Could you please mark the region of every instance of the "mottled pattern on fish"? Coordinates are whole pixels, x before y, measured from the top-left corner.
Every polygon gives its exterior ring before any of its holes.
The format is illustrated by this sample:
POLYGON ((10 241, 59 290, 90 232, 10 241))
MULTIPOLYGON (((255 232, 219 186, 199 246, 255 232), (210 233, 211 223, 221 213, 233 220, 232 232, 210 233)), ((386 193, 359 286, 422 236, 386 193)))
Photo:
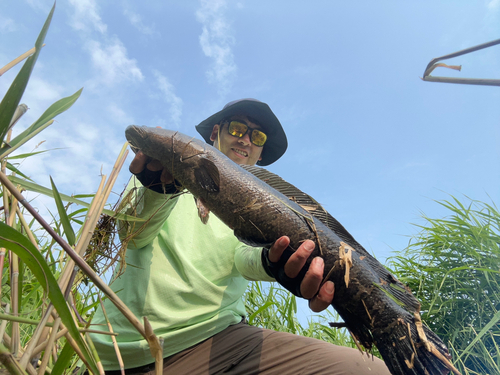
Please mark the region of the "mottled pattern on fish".
POLYGON ((392 374, 436 374, 447 373, 450 367, 448 350, 441 340, 420 321, 419 303, 408 289, 392 275, 374 258, 332 217, 318 205, 312 198, 298 190, 294 193, 293 187, 275 175, 256 167, 240 167, 210 145, 177 132, 153 128, 131 126, 126 129, 126 138, 132 146, 142 150, 146 155, 159 160, 179 182, 234 231, 235 235, 243 242, 252 246, 268 247, 281 236, 286 235, 290 238, 289 251, 295 251, 305 239, 312 239, 317 245, 308 262, 303 273, 315 256, 322 256, 325 264, 325 277, 335 283, 335 293, 332 305, 340 314, 349 329, 363 346, 369 350, 375 344, 392 374), (253 175, 250 171, 285 191, 291 199, 253 175))

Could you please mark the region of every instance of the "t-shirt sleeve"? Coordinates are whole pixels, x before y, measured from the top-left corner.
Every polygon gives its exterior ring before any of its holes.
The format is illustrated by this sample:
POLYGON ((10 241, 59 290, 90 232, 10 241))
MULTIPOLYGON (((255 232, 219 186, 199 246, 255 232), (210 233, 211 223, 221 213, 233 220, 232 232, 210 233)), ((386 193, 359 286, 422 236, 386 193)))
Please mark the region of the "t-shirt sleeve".
POLYGON ((133 176, 124 192, 120 206, 119 211, 128 215, 134 216, 146 220, 144 221, 119 221, 118 226, 120 241, 132 244, 134 248, 141 248, 150 243, 158 234, 168 216, 177 203, 177 198, 179 193, 174 195, 170 194, 161 194, 146 188, 133 176))
POLYGON ((274 281, 276 280, 268 275, 263 267, 261 258, 262 248, 251 247, 242 243, 237 246, 235 253, 235 263, 236 267, 243 277, 248 280, 253 281, 274 281))

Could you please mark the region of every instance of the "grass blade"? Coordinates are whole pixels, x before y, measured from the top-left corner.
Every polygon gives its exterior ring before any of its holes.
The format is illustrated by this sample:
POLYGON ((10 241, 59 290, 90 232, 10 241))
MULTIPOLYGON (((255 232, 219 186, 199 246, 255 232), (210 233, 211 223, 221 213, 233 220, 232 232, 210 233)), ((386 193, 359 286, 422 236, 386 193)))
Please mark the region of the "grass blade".
POLYGON ((9 156, 9 160, 20 159, 28 158, 28 157, 36 155, 42 153, 48 152, 48 151, 61 149, 63 148, 55 148, 55 149, 39 151, 30 153, 21 154, 13 156, 9 156))
POLYGON ((12 118, 23 95, 35 64, 40 52, 52 18, 55 8, 55 2, 52 8, 39 35, 35 44, 35 52, 28 58, 11 85, 0 104, 0 143, 3 141, 8 131, 12 118))
POLYGON ((66 343, 58 357, 58 358, 53 368, 52 367, 51 375, 62 375, 67 368, 72 358, 72 357, 75 352, 71 345, 68 343, 66 343))
POLYGON ((463 351, 461 355, 462 356, 465 354, 470 354, 470 350, 476 343, 482 339, 485 334, 489 332, 489 331, 493 326, 497 325, 500 320, 500 311, 498 311, 493 317, 490 322, 487 323, 481 330, 477 335, 463 351))
POLYGON ((81 94, 83 87, 77 91, 77 92, 70 96, 61 99, 51 105, 31 126, 16 137, 8 144, 11 146, 5 146, 0 149, 0 159, 11 153, 47 127, 53 123, 52 119, 68 109, 74 104, 81 94))
POLYGON ((46 262, 38 251, 27 238, 17 231, 4 223, 0 222, 0 246, 10 250, 17 254, 24 261, 46 292, 61 318, 63 323, 84 355, 87 362, 94 368, 90 369, 95 373, 97 369, 87 346, 80 335, 67 304, 55 278, 46 262))
POLYGON ((33 181, 10 163, 8 161, 6 164, 6 168, 20 176, 31 181, 33 181))
POLYGON ((74 246, 76 242, 75 234, 68 216, 58 191, 54 183, 52 178, 50 177, 51 184, 54 197, 59 215, 60 220, 64 229, 65 234, 67 239, 70 246, 74 246))
MULTIPOLYGON (((42 194, 50 197, 54 197, 52 190, 34 183, 24 180, 15 176, 7 176, 12 183, 20 185, 26 189, 33 192, 42 194)), ((117 213, 112 210, 104 209, 103 212, 108 215, 124 221, 137 222, 143 222, 144 219, 137 218, 133 216, 127 215, 121 213, 117 213)), ((60 194, 61 199, 64 201, 73 203, 78 204, 85 207, 90 207, 90 204, 86 202, 64 194, 60 194)), ((91 197, 94 195, 89 195, 87 196, 91 197)))

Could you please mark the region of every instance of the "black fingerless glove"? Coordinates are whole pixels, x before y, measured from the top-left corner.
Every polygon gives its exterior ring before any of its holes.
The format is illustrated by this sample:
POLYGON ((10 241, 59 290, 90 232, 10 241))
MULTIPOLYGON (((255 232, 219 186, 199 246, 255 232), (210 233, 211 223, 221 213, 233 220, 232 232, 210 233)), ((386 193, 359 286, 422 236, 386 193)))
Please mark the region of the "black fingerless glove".
POLYGON ((269 249, 265 248, 261 252, 262 263, 265 270, 268 275, 275 278, 276 281, 285 288, 296 296, 302 297, 300 290, 300 286, 303 279, 309 267, 309 262, 305 265, 297 276, 298 277, 292 278, 288 277, 285 273, 284 267, 286 263, 290 257, 294 252, 288 248, 284 251, 279 261, 277 262, 271 262, 269 259, 269 249))
POLYGON ((152 171, 145 168, 139 174, 135 174, 136 178, 140 181, 143 186, 158 193, 163 194, 173 194, 179 191, 178 188, 180 185, 175 179, 173 184, 162 184, 161 177, 162 171, 152 171))

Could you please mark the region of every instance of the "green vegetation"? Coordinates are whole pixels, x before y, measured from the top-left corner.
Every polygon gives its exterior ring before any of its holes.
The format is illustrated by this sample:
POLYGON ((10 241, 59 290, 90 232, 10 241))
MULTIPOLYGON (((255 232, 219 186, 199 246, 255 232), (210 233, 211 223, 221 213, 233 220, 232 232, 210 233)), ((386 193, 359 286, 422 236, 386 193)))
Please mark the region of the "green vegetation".
POLYGON ((249 287, 245 295, 246 308, 248 317, 248 323, 255 326, 315 338, 338 345, 355 347, 354 342, 348 332, 342 329, 331 328, 327 323, 342 321, 337 314, 327 310, 321 314, 317 315, 316 320, 309 320, 306 328, 301 324, 297 318, 297 310, 296 297, 286 290, 271 284, 259 282, 252 282, 249 287))
POLYGON ((63 199, 70 198, 59 194, 54 181, 50 190, 37 185, 19 170, 20 163, 27 158, 34 157, 40 152, 12 155, 16 150, 53 123, 53 118, 70 108, 81 94, 81 90, 52 104, 36 121, 13 138, 15 126, 28 108, 20 102, 42 48, 54 11, 53 7, 36 41, 34 48, 0 69, 0 76, 8 72, 15 65, 26 60, 0 104, 0 178, 1 182, 0 261, 3 266, 0 271, 2 298, 2 311, 0 331, 4 346, 0 358, 9 371, 15 373, 43 373, 49 368, 52 374, 63 373, 78 357, 94 372, 98 372, 98 360, 91 352, 90 346, 82 334, 89 330, 85 321, 97 303, 97 288, 102 289, 108 297, 113 298, 106 290, 107 286, 79 256, 86 256, 89 242, 119 169, 126 156, 123 150, 107 184, 94 195, 91 206, 74 196, 69 199, 88 207, 70 213, 68 205, 64 206, 63 199), (54 198, 58 213, 52 223, 47 223, 20 193, 24 189, 49 192, 54 198), (80 269, 94 282, 90 287, 80 288, 80 269), (7 177, 8 170, 12 173, 7 177))
POLYGON ((390 260, 390 266, 398 277, 410 287, 421 303, 422 318, 429 327, 441 337, 452 353, 455 366, 465 374, 500 374, 500 214, 496 206, 468 199, 466 205, 455 198, 450 201, 437 202, 449 211, 449 217, 442 219, 425 218, 426 224, 420 226, 421 232, 413 238, 409 246, 397 256, 390 260))

